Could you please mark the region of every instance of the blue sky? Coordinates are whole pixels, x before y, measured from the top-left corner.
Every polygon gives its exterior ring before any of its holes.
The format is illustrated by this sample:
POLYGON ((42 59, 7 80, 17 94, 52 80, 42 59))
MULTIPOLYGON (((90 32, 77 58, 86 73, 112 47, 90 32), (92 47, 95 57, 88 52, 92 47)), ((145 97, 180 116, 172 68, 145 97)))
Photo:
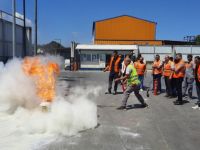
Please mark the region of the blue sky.
MULTIPOLYGON (((61 39, 63 45, 68 46, 71 40, 75 40, 80 43, 91 43, 92 37, 92 25, 93 21, 117 16, 122 15, 129 15, 145 19, 152 21, 157 22, 157 40, 163 39, 164 40, 183 40, 183 37, 187 35, 195 35, 200 34, 200 1, 198 0, 38 0, 38 14, 39 18, 38 23, 39 29, 38 37, 39 43, 43 44, 51 41, 55 39, 61 39)), ((12 0, 0 0, 0 9, 10 13, 12 12, 12 0)), ((27 0, 27 17, 34 21, 34 0, 27 0)), ((17 0, 17 11, 22 13, 22 0, 17 0)))

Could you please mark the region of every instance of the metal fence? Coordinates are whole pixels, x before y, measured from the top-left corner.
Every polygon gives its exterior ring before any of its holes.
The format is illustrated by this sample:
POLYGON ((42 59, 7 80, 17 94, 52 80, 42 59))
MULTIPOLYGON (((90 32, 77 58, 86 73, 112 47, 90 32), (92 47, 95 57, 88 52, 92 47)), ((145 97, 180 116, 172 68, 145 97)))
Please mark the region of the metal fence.
MULTIPOLYGON (((0 61, 6 62, 9 58, 11 58, 13 54, 12 49, 12 23, 11 21, 12 17, 13 16, 2 11, 0 11, 0 61)), ((18 57, 22 57, 24 56, 23 47, 23 32, 22 19, 18 18, 16 18, 16 56, 18 57)), ((26 53, 27 55, 31 55, 33 54, 32 47, 32 42, 31 33, 32 31, 31 27, 27 27, 26 30, 26 53)))
POLYGON ((172 55, 176 52, 177 53, 182 53, 184 61, 185 60, 187 60, 187 56, 188 54, 192 54, 194 56, 200 56, 200 46, 194 46, 190 45, 185 46, 181 46, 175 45, 177 46, 138 46, 138 50, 142 55, 147 62, 152 62, 154 60, 154 56, 157 54, 161 55, 160 56, 162 60, 163 59, 165 55, 169 55, 174 56, 172 55))

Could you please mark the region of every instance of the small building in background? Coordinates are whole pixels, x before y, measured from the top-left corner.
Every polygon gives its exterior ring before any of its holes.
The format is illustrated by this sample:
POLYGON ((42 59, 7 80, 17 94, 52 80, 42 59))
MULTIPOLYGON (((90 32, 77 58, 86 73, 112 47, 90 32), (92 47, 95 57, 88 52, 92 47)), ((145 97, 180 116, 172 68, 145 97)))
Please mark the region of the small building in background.
POLYGON ((78 44, 76 47, 76 49, 79 53, 80 57, 80 62, 78 67, 83 70, 101 70, 107 66, 109 62, 114 50, 117 50, 119 55, 121 55, 121 58, 124 59, 125 57, 125 55, 129 54, 134 51, 137 51, 138 47, 135 45, 99 45, 95 44, 95 45, 78 44))

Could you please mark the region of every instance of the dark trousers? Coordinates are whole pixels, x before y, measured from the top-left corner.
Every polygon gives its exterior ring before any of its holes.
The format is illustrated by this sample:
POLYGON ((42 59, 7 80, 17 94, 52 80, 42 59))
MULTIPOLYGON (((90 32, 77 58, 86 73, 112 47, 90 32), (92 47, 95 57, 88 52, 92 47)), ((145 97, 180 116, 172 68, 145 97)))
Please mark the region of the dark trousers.
POLYGON ((187 89, 188 91, 188 95, 191 99, 192 97, 193 86, 194 78, 191 78, 185 77, 183 83, 183 95, 186 95, 187 89))
POLYGON ((178 101, 182 101, 182 86, 183 78, 174 78, 174 83, 176 90, 177 95, 178 97, 178 101))
POLYGON ((143 80, 144 82, 144 75, 138 75, 138 78, 140 82, 140 89, 144 89, 143 80))
MULTIPOLYGON (((154 73, 153 77, 153 81, 157 80, 157 84, 158 82, 157 87, 157 91, 160 91, 161 93, 161 79, 162 75, 161 74, 157 74, 155 75, 154 73)), ((154 86, 155 86, 153 82, 153 89, 154 91, 154 86)))
POLYGON ((170 78, 166 76, 164 77, 165 81, 166 89, 166 93, 168 96, 172 96, 172 81, 173 80, 169 79, 170 78))
MULTIPOLYGON (((118 74, 119 73, 110 72, 109 77, 108 91, 111 91, 112 87, 112 83, 113 81, 114 80, 119 77, 118 74)), ((114 91, 117 91, 118 83, 120 82, 114 82, 114 91)))
POLYGON ((177 96, 177 91, 176 93, 177 89, 176 91, 175 81, 175 78, 173 78, 171 79, 172 91, 172 96, 177 96))
POLYGON ((198 104, 200 104, 200 82, 196 81, 196 88, 198 100, 198 104))

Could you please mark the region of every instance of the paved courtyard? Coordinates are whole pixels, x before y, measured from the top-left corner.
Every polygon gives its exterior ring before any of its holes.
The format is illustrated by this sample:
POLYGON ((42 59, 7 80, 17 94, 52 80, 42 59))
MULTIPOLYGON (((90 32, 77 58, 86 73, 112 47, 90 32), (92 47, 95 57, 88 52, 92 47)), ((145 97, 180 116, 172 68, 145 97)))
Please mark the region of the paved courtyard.
MULTIPOLYGON (((164 97, 164 93, 158 96, 154 96, 150 92, 150 97, 146 97, 146 91, 142 92, 142 94, 149 105, 149 108, 139 108, 138 102, 134 96, 134 93, 129 99, 128 104, 131 105, 136 104, 130 110, 115 110, 121 104, 122 94, 114 95, 107 95, 103 94, 107 91, 108 73, 98 72, 62 72, 60 80, 68 82, 72 87, 77 85, 86 86, 101 86, 102 89, 98 97, 95 101, 98 107, 98 119, 99 125, 94 129, 88 130, 80 133, 76 136, 64 138, 48 145, 43 149, 48 150, 200 150, 200 110, 194 110, 192 108, 197 100, 195 99, 182 106, 175 106, 172 102, 176 99, 168 99, 164 97)), ((152 85, 150 73, 144 82, 147 87, 152 85)), ((119 89, 121 91, 120 86, 119 89)))

